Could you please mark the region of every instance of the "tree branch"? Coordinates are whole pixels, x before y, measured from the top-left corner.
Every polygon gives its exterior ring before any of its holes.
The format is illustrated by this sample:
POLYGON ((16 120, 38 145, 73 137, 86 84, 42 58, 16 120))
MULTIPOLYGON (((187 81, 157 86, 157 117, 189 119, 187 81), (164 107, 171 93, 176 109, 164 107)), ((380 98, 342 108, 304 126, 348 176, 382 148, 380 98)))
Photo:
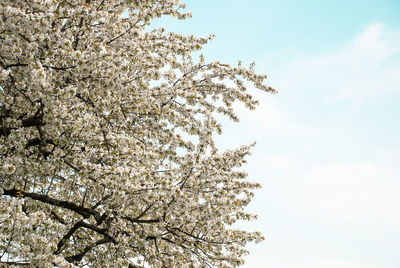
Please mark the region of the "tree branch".
POLYGON ((27 192, 20 190, 14 188, 9 190, 3 188, 3 195, 6 195, 16 197, 28 197, 35 200, 52 205, 68 209, 86 218, 93 216, 97 222, 101 222, 103 219, 101 214, 97 211, 93 209, 84 207, 83 206, 79 206, 71 202, 61 200, 50 197, 47 195, 40 194, 27 192))
POLYGON ((107 243, 111 242, 111 240, 110 239, 106 237, 106 238, 96 241, 93 245, 89 246, 86 246, 82 252, 78 254, 71 256, 66 257, 65 260, 71 263, 74 262, 80 262, 87 253, 91 250, 97 246, 107 243))
POLYGON ((64 245, 66 244, 64 243, 70 239, 70 238, 81 226, 80 224, 84 221, 82 220, 74 224, 72 228, 64 235, 62 239, 58 242, 56 251, 53 253, 57 255, 57 254, 61 253, 62 250, 64 245))
POLYGON ((157 223, 161 221, 160 219, 156 219, 142 220, 138 218, 133 218, 126 216, 122 216, 122 218, 127 220, 133 223, 157 223))
MULTIPOLYGON (((59 241, 57 245, 57 250, 53 253, 57 255, 62 252, 64 246, 66 241, 68 241, 75 232, 81 227, 89 229, 98 233, 106 237, 102 240, 107 240, 107 242, 112 242, 117 245, 117 241, 113 237, 108 234, 107 233, 107 232, 109 228, 100 228, 92 224, 87 223, 83 220, 79 220, 81 221, 76 222, 73 226, 63 238, 59 241)), ((91 249, 89 247, 88 251, 91 249)))
POLYGON ((118 39, 127 33, 134 27, 138 24, 136 23, 139 23, 140 20, 137 21, 132 25, 124 32, 108 41, 107 43, 106 41, 106 45, 108 45, 114 41, 118 39))
POLYGON ((28 266, 32 264, 28 262, 9 261, 0 261, 0 265, 1 263, 3 268, 4 267, 3 265, 9 266, 13 265, 14 267, 14 265, 17 266, 28 266))

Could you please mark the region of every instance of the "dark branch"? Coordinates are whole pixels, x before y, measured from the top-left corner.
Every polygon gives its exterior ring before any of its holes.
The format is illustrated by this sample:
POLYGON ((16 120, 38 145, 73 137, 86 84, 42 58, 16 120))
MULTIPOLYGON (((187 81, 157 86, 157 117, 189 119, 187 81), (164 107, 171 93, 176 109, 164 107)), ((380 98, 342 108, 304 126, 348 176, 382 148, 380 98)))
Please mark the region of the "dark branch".
POLYGON ((45 203, 59 207, 65 208, 70 210, 86 218, 90 217, 92 215, 96 220, 98 222, 103 220, 100 213, 94 209, 88 208, 81 206, 79 206, 71 202, 60 200, 50 197, 47 195, 40 194, 27 192, 20 190, 14 188, 9 190, 3 188, 3 195, 6 195, 16 197, 21 197, 19 196, 27 197, 45 203))
POLYGON ((0 136, 8 136, 11 132, 11 131, 16 129, 18 128, 5 127, 1 127, 0 130, 0 136))
POLYGON ((80 94, 78 92, 75 96, 91 106, 93 108, 95 108, 95 106, 91 99, 89 97, 86 99, 80 94))
MULTIPOLYGON (((36 146, 41 144, 42 142, 43 141, 39 138, 35 138, 30 140, 29 140, 25 147, 26 148, 28 148, 32 146, 36 146)), ((46 139, 45 142, 45 144, 50 144, 55 145, 55 144, 52 140, 48 139, 46 139)))
POLYGON ((82 227, 96 232, 106 237, 102 240, 107 240, 107 242, 112 242, 117 245, 117 242, 113 237, 108 234, 107 233, 107 232, 109 228, 100 228, 92 224, 90 224, 83 221, 85 220, 81 220, 77 222, 76 222, 64 237, 59 241, 57 245, 57 250, 53 254, 57 254, 61 253, 65 244, 78 229, 82 227))
POLYGON ((62 67, 58 66, 54 66, 42 65, 43 67, 54 70, 61 71, 62 71, 75 68, 78 66, 75 65, 62 67))
MULTIPOLYGON (((13 265, 18 266, 28 266, 32 264, 28 262, 20 262, 14 261, 16 262, 10 261, 0 261, 0 264, 10 266, 8 265, 12 266, 11 265, 15 266, 13 265)), ((2 267, 4 267, 3 265, 2 267)))
POLYGON ((22 120, 22 126, 25 127, 30 127, 37 126, 35 127, 42 126, 45 124, 43 120, 43 114, 39 113, 40 114, 36 114, 28 118, 22 120))
POLYGON ((65 219, 63 219, 59 216, 53 211, 51 211, 51 215, 62 224, 66 224, 67 223, 63 220, 65 219))
POLYGON ((123 216, 122 218, 129 221, 133 223, 157 223, 161 221, 160 219, 156 219, 142 220, 138 218, 132 218, 127 216, 123 216))
POLYGON ((66 244, 64 243, 70 239, 70 238, 81 226, 80 224, 84 221, 82 220, 74 224, 72 228, 68 231, 68 233, 64 235, 62 239, 58 242, 56 251, 53 253, 57 255, 57 254, 61 253, 62 250, 64 245, 66 244))
POLYGON ((8 68, 17 67, 23 67, 28 66, 28 64, 17 62, 19 63, 9 64, 2 64, 3 68, 8 69, 8 68))
MULTIPOLYGON (((43 104, 42 104, 34 115, 25 119, 23 119, 24 115, 20 116, 18 119, 22 119, 22 122, 21 123, 22 127, 37 127, 44 126, 45 124, 43 120, 43 104)), ((12 132, 10 131, 15 130, 19 128, 17 127, 8 127, 2 126, 4 127, 0 127, 0 136, 7 136, 12 132)), ((2 123, 4 119, 13 117, 12 116, 12 111, 10 110, 5 110, 1 116, 0 114, 0 123, 2 123)))
POLYGON ((114 41, 118 39, 127 33, 134 27, 138 24, 136 23, 139 23, 140 20, 137 21, 132 25, 124 32, 108 41, 106 44, 108 45, 114 41))
POLYGON ((128 267, 129 268, 139 268, 141 267, 133 264, 129 264, 128 267))
POLYGON ((107 233, 107 232, 109 228, 100 228, 92 224, 87 223, 83 221, 82 222, 80 225, 85 228, 92 230, 98 233, 103 235, 115 244, 117 244, 117 242, 113 237, 108 234, 107 233))
POLYGON ((107 243, 111 242, 112 241, 108 238, 104 238, 95 242, 96 243, 90 246, 86 246, 82 252, 78 254, 71 256, 65 258, 65 260, 71 263, 76 262, 80 262, 87 253, 91 250, 97 246, 107 243))

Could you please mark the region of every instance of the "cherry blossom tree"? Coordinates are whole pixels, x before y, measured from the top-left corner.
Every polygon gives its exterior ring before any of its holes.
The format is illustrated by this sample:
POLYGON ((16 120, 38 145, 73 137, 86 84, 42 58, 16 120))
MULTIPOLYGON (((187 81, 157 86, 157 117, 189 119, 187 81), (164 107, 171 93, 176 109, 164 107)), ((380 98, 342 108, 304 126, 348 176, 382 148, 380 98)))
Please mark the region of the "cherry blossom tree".
POLYGON ((215 119, 218 113, 238 121, 231 105, 238 100, 252 110, 257 103, 246 90, 247 84, 267 92, 276 92, 264 83, 267 76, 254 73, 253 67, 233 66, 219 62, 206 62, 203 57, 192 56, 213 37, 200 37, 179 34, 151 26, 153 19, 166 15, 182 19, 190 17, 180 0, 2 0, 0 12, 0 241, 1 264, 37 267, 235 267, 243 263, 246 243, 263 239, 260 233, 237 230, 232 225, 238 220, 250 220, 256 217, 243 211, 259 184, 247 181, 245 172, 241 169, 250 146, 221 152, 214 143, 213 135, 222 133, 221 124, 215 119))

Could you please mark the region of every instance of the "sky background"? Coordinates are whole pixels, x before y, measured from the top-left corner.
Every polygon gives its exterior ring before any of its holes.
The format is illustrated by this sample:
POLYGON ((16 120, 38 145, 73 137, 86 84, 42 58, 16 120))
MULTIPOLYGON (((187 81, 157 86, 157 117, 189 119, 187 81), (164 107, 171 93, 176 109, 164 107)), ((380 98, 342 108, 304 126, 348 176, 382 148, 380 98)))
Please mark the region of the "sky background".
POLYGON ((269 74, 269 84, 280 91, 275 95, 250 90, 261 100, 257 111, 248 111, 237 105, 240 124, 224 121, 224 134, 216 139, 221 148, 233 148, 256 141, 257 145, 246 167, 250 179, 262 183, 262 187, 247 210, 259 214, 259 220, 244 225, 245 229, 261 231, 267 239, 262 243, 249 246, 250 252, 244 268, 400 268, 400 262, 400 90, 400 1, 317 0, 282 0, 278 1, 262 0, 237 1, 233 0, 201 1, 187 0, 187 9, 193 13, 193 18, 186 21, 163 20, 161 24, 172 31, 202 35, 215 34, 216 38, 202 50, 207 60, 218 60, 234 64, 240 59, 245 63, 256 62, 256 71, 269 74))

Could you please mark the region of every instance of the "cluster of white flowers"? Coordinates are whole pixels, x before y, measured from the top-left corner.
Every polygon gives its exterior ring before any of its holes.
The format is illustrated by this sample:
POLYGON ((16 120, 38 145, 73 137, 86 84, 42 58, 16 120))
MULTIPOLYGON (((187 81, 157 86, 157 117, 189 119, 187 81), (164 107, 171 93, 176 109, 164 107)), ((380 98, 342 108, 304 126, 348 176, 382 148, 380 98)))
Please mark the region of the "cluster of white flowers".
POLYGON ((212 37, 197 37, 168 32, 164 29, 148 30, 153 18, 167 15, 183 19, 191 16, 183 11, 184 5, 178 0, 1 0, 0 7, 0 261, 9 265, 21 263, 35 267, 71 267, 75 266, 112 267, 235 267, 243 263, 246 242, 263 240, 260 233, 237 230, 230 227, 235 221, 255 218, 243 210, 259 185, 245 180, 246 173, 239 170, 249 152, 248 145, 232 151, 220 152, 213 143, 213 133, 221 133, 221 126, 214 116, 219 112, 237 121, 232 103, 239 100, 252 110, 257 103, 246 91, 245 81, 268 93, 275 91, 264 84, 266 76, 255 73, 252 66, 245 68, 240 64, 234 67, 218 62, 206 63, 203 57, 196 61, 192 57, 192 52, 200 50, 212 37))

